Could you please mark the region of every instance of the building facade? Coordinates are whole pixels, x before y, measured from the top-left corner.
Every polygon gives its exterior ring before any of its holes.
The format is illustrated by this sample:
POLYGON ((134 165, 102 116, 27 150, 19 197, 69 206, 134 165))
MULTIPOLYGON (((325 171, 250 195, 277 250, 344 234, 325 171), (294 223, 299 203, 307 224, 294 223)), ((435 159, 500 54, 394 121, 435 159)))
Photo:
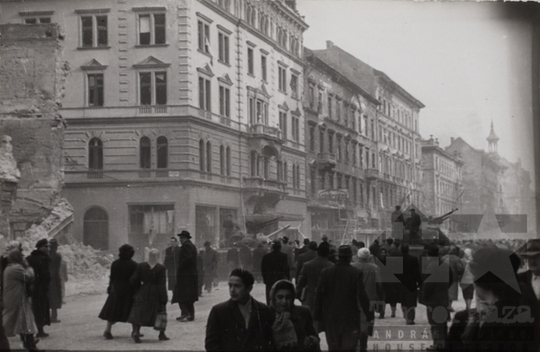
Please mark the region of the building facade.
POLYGON ((206 240, 220 247, 228 246, 229 236, 236 229, 246 232, 245 222, 257 223, 280 219, 262 230, 266 233, 285 224, 302 224, 306 219, 304 125, 301 98, 303 87, 302 34, 308 27, 296 10, 294 1, 207 0, 176 1, 170 0, 143 1, 65 0, 3 2, 0 23, 35 23, 56 22, 62 27, 65 40, 65 57, 71 68, 60 112, 68 124, 65 140, 66 163, 64 195, 75 208, 74 230, 76 237, 97 248, 108 249, 129 242, 139 248, 151 245, 162 249, 170 236, 183 229, 190 230, 199 246, 206 240))
POLYGON ((374 127, 378 143, 378 157, 377 161, 380 172, 379 183, 381 207, 384 215, 382 219, 385 227, 390 227, 390 215, 396 205, 408 205, 412 203, 424 210, 424 196, 422 192, 422 162, 421 137, 419 131, 419 111, 425 106, 383 72, 375 70, 377 85, 377 97, 381 103, 377 111, 377 123, 374 127))
POLYGON ((336 243, 347 237, 349 239, 363 230, 379 228, 378 217, 379 210, 377 181, 378 177, 377 146, 375 138, 376 110, 379 103, 375 96, 375 77, 372 68, 329 41, 325 50, 313 50, 305 49, 306 66, 305 71, 304 108, 306 119, 306 157, 308 212, 311 218, 311 234, 316 241, 324 234, 334 239, 336 243))
MULTIPOLYGON (((422 193, 424 197, 424 206, 423 211, 426 215, 436 217, 441 216, 454 210, 460 208, 460 198, 463 190, 462 179, 462 173, 463 161, 453 155, 452 156, 439 146, 438 140, 432 138, 422 141, 422 193)), ((447 228, 451 227, 450 221, 446 221, 444 224, 447 228)))

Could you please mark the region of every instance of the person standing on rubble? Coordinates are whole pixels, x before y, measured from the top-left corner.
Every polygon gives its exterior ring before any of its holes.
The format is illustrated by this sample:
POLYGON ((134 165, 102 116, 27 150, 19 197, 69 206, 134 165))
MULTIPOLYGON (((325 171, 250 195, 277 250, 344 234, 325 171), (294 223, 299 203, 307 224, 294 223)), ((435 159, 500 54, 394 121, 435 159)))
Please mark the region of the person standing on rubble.
POLYGON ((35 275, 35 280, 33 289, 31 294, 32 302, 32 308, 34 315, 35 321, 38 331, 37 337, 44 338, 50 335, 44 332, 44 326, 51 324, 48 293, 51 280, 50 268, 49 245, 49 241, 46 239, 41 239, 35 244, 36 250, 32 251, 31 255, 27 257, 28 264, 33 268, 35 275))
POLYGON ((127 322, 133 303, 133 299, 136 288, 131 285, 130 280, 137 268, 137 263, 131 259, 135 252, 134 248, 128 244, 124 244, 119 249, 119 258, 111 264, 109 285, 107 289, 108 297, 99 315, 99 318, 107 321, 107 326, 103 335, 107 340, 114 339, 111 331, 112 325, 118 322, 127 322))
POLYGON ((180 260, 178 264, 176 285, 171 303, 178 303, 181 310, 181 316, 177 318, 178 321, 185 322, 190 322, 194 320, 194 302, 198 301, 199 293, 198 284, 197 258, 198 254, 197 249, 194 244, 190 241, 191 236, 189 232, 184 230, 178 236, 182 245, 180 253, 180 260))
POLYGON ((52 239, 49 244, 50 244, 50 258, 51 262, 50 266, 51 278, 49 294, 49 301, 51 312, 51 323, 60 323, 58 316, 57 310, 62 308, 62 285, 60 275, 61 266, 62 260, 62 256, 57 252, 58 248, 58 243, 56 239, 52 239))

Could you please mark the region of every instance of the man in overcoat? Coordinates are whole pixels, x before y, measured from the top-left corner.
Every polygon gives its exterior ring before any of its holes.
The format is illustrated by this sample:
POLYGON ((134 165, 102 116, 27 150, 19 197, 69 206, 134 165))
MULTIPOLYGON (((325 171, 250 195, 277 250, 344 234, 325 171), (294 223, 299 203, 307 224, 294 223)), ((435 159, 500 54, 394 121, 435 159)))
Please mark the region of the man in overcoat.
POLYGON ((49 293, 49 301, 51 312, 51 323, 60 323, 57 310, 62 308, 62 285, 60 273, 61 269, 61 264, 63 260, 61 254, 57 252, 58 248, 58 243, 56 239, 52 239, 49 243, 50 247, 50 252, 49 256, 51 261, 50 268, 51 279, 49 293))
POLYGON ((530 351, 540 351, 540 269, 540 239, 532 239, 527 242, 523 252, 519 253, 527 260, 528 270, 517 275, 518 280, 520 284, 522 295, 523 305, 531 307, 531 316, 534 317, 535 341, 530 351))
POLYGON ((273 319, 271 310, 265 305, 257 301, 250 295, 254 282, 254 276, 248 271, 238 268, 232 271, 229 278, 229 288, 230 300, 216 305, 211 310, 208 319, 206 328, 205 349, 209 351, 264 351, 273 350, 272 323, 273 319))
POLYGON ((182 322, 189 322, 194 320, 195 315, 194 302, 198 301, 199 292, 198 291, 197 250, 194 244, 190 241, 191 237, 190 232, 183 230, 178 236, 182 245, 180 251, 180 258, 177 269, 176 285, 171 303, 178 303, 181 310, 181 316, 176 319, 182 322))
POLYGON ((270 301, 270 291, 275 282, 284 279, 290 280, 290 270, 288 258, 286 254, 281 252, 282 245, 280 240, 275 240, 272 245, 272 252, 264 255, 261 264, 261 272, 265 286, 266 284, 266 293, 267 305, 270 301))
POLYGON ((167 271, 168 290, 174 291, 176 284, 176 273, 179 261, 180 253, 180 248, 178 245, 178 239, 175 237, 171 237, 169 244, 165 251, 164 261, 163 263, 167 271))
POLYGON ((49 299, 48 295, 51 278, 50 269, 49 244, 48 239, 41 239, 36 244, 36 248, 27 259, 28 264, 33 268, 35 275, 35 279, 31 295, 32 301, 32 308, 38 333, 36 336, 42 338, 47 337, 50 335, 44 332, 44 325, 51 325, 49 299))
POLYGON ((297 267, 295 279, 296 279, 296 284, 298 284, 298 280, 302 269, 304 265, 304 264, 317 257, 317 249, 318 247, 316 242, 313 241, 309 243, 308 247, 308 251, 298 256, 296 263, 297 267))
MULTIPOLYGON (((330 247, 328 243, 322 241, 317 248, 317 257, 303 265, 298 280, 296 290, 297 299, 301 300, 303 306, 308 306, 313 313, 315 306, 315 299, 316 291, 320 276, 323 269, 330 267, 334 265, 328 258, 330 247)), ((318 322, 314 321, 315 326, 319 333, 324 330, 323 329, 318 322)))
POLYGON ((370 307, 370 302, 364 287, 362 271, 350 265, 352 258, 352 251, 350 246, 344 245, 338 248, 338 260, 336 264, 323 270, 317 290, 314 314, 314 319, 323 322, 330 351, 349 350, 356 350, 360 337, 360 328, 361 309, 366 315, 368 321, 373 321, 374 314, 370 307))
POLYGON ((421 239, 420 228, 422 222, 421 217, 417 214, 415 209, 411 207, 410 212, 410 217, 406 220, 404 225, 406 230, 408 230, 410 243, 412 244, 416 243, 421 239))
POLYGON ((421 280, 421 275, 419 262, 417 258, 409 254, 409 245, 405 244, 401 245, 401 250, 403 261, 403 273, 394 275, 401 281, 402 292, 400 292, 401 300, 401 307, 403 312, 403 316, 406 320, 406 325, 411 325, 415 324, 415 310, 417 306, 418 294, 418 290, 421 280))

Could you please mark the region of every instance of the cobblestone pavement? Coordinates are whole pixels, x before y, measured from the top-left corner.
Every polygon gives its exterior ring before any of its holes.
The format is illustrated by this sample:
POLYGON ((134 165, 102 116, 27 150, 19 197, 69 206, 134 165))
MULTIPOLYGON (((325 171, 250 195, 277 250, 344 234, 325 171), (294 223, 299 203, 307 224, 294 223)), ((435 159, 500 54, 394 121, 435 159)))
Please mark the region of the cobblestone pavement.
MULTIPOLYGON (((228 299, 228 290, 225 282, 220 282, 219 286, 210 293, 204 293, 202 298, 195 304, 196 314, 195 321, 190 323, 181 323, 174 319, 180 315, 178 305, 167 305, 169 323, 166 332, 171 341, 158 341, 158 332, 149 327, 140 329, 144 336, 141 344, 135 344, 130 337, 131 328, 130 324, 115 324, 112 331, 114 340, 105 340, 102 335, 105 327, 105 322, 99 319, 98 315, 106 299, 106 294, 70 296, 66 298, 66 303, 58 313, 62 323, 53 324, 45 329, 51 336, 40 341, 38 347, 45 350, 115 350, 119 351, 134 350, 146 351, 151 350, 163 350, 170 351, 174 350, 195 351, 204 350, 205 327, 209 312, 213 305, 228 299)), ((398 305, 397 318, 390 318, 390 308, 387 304, 385 319, 376 319, 376 333, 369 341, 369 348, 373 350, 421 350, 431 345, 431 341, 424 306, 418 305, 416 325, 412 326, 416 333, 411 333, 411 326, 406 326, 398 305), (424 329, 427 334, 422 336, 424 329)), ((264 302, 264 285, 256 283, 252 294, 256 299, 264 302)), ((14 337, 9 339, 13 350, 21 347, 20 341, 14 337)), ((454 309, 459 310, 464 308, 464 301, 454 302, 454 309)), ((324 334, 321 334, 321 349, 328 350, 324 334)), ((103 285, 105 291, 106 281, 103 285)))

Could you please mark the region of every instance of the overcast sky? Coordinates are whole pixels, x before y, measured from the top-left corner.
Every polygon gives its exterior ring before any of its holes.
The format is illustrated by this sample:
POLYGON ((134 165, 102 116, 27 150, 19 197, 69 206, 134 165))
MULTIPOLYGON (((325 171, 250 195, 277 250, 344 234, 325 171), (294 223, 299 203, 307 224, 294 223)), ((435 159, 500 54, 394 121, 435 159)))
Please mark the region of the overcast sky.
POLYGON ((384 72, 426 106, 420 113, 420 131, 423 138, 438 137, 442 148, 450 144, 450 137, 461 137, 475 148, 487 149, 487 138, 492 119, 499 139, 499 153, 512 162, 521 157, 524 167, 533 174, 533 166, 531 70, 531 26, 509 15, 507 4, 497 3, 430 2, 352 0, 297 0, 298 9, 310 27, 304 34, 304 45, 311 49, 325 49, 327 39, 377 69, 384 72))

